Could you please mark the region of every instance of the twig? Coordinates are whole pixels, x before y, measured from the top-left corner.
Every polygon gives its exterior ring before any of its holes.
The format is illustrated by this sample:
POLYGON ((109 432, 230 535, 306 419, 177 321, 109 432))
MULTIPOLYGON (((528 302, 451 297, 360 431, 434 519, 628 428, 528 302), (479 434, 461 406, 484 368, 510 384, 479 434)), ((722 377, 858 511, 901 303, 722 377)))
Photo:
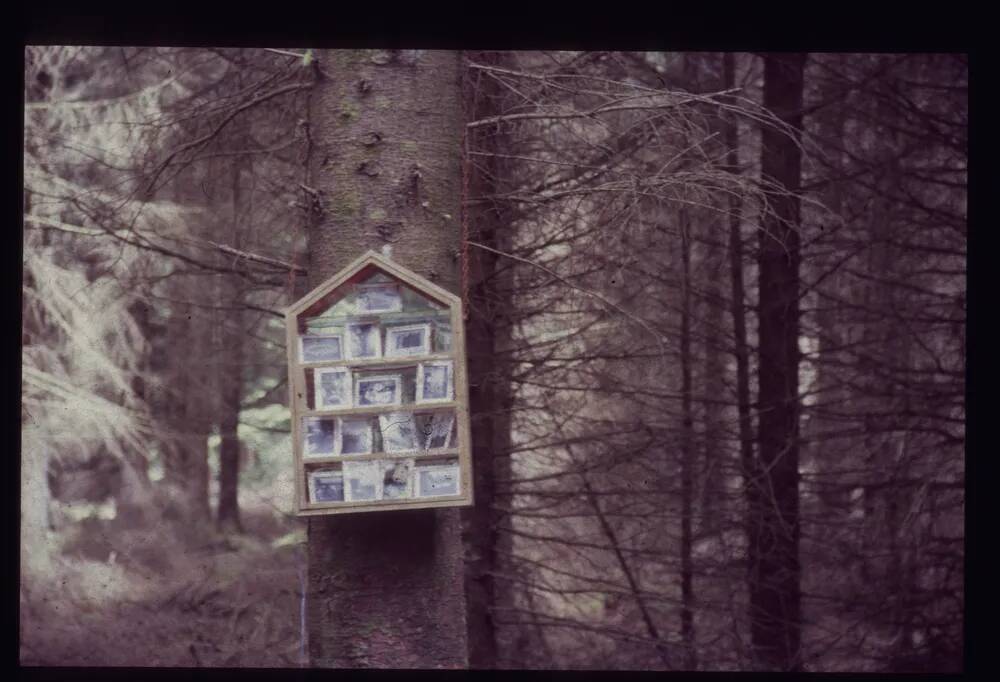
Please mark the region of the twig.
POLYGON ((300 59, 305 57, 305 53, 296 53, 296 52, 277 49, 271 48, 262 48, 266 51, 276 54, 293 57, 300 58, 300 59))
POLYGON ((158 166, 152 177, 146 186, 146 194, 151 195, 156 182, 162 173, 171 163, 174 158, 180 153, 202 145, 213 138, 234 118, 243 111, 275 97, 291 92, 312 87, 312 83, 296 83, 281 87, 259 96, 233 109, 212 131, 197 139, 180 146, 168 155, 158 166))
MULTIPOLYGON (((588 111, 579 111, 560 113, 529 112, 514 114, 500 115, 477 120, 467 123, 467 128, 474 128, 506 121, 538 119, 563 119, 590 118, 598 114, 638 110, 653 110, 677 107, 692 103, 703 102, 704 98, 692 97, 687 99, 659 104, 631 105, 622 105, 614 106, 606 104, 594 108, 588 111)), ((648 97, 653 95, 642 95, 648 97)))
MULTIPOLYGON (((292 271, 305 273, 306 269, 298 265, 272 258, 239 250, 224 244, 220 244, 206 240, 207 243, 224 253, 235 256, 242 259, 269 265, 292 271)), ((269 310, 265 312, 274 313, 269 310)))
POLYGON ((533 261, 483 245, 476 242, 468 241, 469 245, 533 266, 541 270, 570 287, 598 301, 641 326, 654 337, 660 349, 662 357, 666 362, 667 350, 664 344, 663 337, 644 320, 636 316, 597 293, 575 284, 546 267, 533 261))

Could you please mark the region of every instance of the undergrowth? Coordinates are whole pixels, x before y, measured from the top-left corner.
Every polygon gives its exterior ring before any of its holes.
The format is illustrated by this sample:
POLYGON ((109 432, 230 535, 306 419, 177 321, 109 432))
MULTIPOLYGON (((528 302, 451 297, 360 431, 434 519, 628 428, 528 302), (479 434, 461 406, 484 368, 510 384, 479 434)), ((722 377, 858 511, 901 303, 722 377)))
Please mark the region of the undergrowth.
POLYGON ((300 606, 304 566, 302 551, 303 532, 299 523, 268 511, 244 512, 244 533, 223 535, 208 525, 165 523, 146 529, 117 528, 114 523, 90 519, 60 533, 61 549, 47 575, 21 576, 20 653, 22 666, 163 666, 296 667, 304 664, 300 606))

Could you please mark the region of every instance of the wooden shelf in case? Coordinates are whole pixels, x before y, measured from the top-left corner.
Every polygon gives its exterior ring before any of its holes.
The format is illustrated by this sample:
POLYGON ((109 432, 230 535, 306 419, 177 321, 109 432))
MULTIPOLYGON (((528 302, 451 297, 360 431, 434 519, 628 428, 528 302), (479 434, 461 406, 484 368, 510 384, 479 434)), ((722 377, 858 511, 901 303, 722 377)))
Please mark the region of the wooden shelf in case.
POLYGON ((311 457, 303 457, 303 464, 307 466, 312 465, 327 465, 335 463, 364 461, 405 459, 409 458, 416 459, 433 459, 459 456, 459 448, 442 448, 434 450, 415 450, 393 453, 377 453, 337 456, 311 457))
POLYGON ((336 410, 304 410, 298 413, 300 417, 336 417, 364 415, 373 416, 396 412, 423 413, 423 412, 444 411, 450 409, 454 410, 459 404, 455 401, 446 402, 410 403, 398 405, 372 407, 346 408, 336 410))
POLYGON ((413 509, 452 506, 464 506, 468 504, 468 499, 465 495, 448 496, 377 500, 356 502, 305 503, 297 513, 300 516, 353 512, 376 511, 382 511, 390 509, 413 509))
POLYGON ((319 369, 339 367, 347 367, 353 369, 368 369, 372 368, 379 369, 414 367, 423 362, 454 360, 452 352, 411 356, 389 357, 366 359, 349 359, 330 361, 300 362, 299 366, 303 369, 319 369))

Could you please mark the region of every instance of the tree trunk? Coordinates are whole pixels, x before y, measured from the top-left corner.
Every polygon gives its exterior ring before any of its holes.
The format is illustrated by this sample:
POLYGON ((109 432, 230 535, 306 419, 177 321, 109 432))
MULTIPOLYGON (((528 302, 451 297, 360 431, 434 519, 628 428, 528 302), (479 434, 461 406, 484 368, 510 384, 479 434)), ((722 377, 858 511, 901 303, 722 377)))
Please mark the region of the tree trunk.
MULTIPOLYGON (((703 400, 703 436, 701 446, 702 459, 699 466, 701 474, 699 497, 700 501, 698 535, 703 536, 718 533, 726 509, 725 468, 724 455, 729 436, 725 419, 723 398, 726 394, 726 366, 722 348, 726 311, 723 292, 725 257, 724 249, 714 247, 706 250, 701 262, 706 298, 703 339, 703 372, 701 381, 703 400)), ((717 227, 713 220, 711 227, 717 227)))
MULTIPOLYGON (((460 144, 464 121, 459 86, 460 60, 457 52, 408 50, 330 50, 319 53, 316 84, 310 95, 310 183, 320 199, 308 229, 308 269, 311 286, 317 285, 362 253, 390 243, 392 259, 454 292, 461 292, 459 262, 461 174, 460 144)), ((452 508, 350 514, 309 518, 307 624, 311 664, 318 667, 460 668, 468 665, 459 509, 452 508)))
MULTIPOLYGON (((207 520, 211 518, 209 495, 210 473, 208 459, 208 440, 211 430, 211 412, 213 401, 206 400, 206 393, 213 387, 204 385, 211 380, 211 374, 203 370, 195 374, 190 369, 187 373, 188 388, 191 392, 185 402, 185 432, 183 440, 186 466, 185 487, 186 497, 190 502, 192 511, 197 518, 207 520)), ((210 348, 210 332, 209 323, 202 318, 203 312, 192 312, 191 328, 192 333, 189 338, 194 341, 198 348, 210 348)), ((204 363, 204 357, 199 361, 204 363)))
POLYGON ((219 492, 217 518, 220 529, 236 531, 241 530, 238 496, 240 445, 238 435, 239 416, 242 391, 242 341, 236 341, 227 329, 222 336, 234 342, 225 346, 230 352, 222 361, 221 368, 224 375, 221 382, 223 384, 220 427, 219 492))
MULTIPOLYGON (((764 181, 773 185, 759 235, 759 379, 758 404, 759 490, 764 493, 751 511, 750 557, 750 612, 752 641, 758 666, 769 670, 801 670, 800 611, 798 424, 799 202, 796 194, 800 181, 801 154, 797 139, 769 126, 762 131, 761 171, 764 181)), ((795 131, 801 130, 804 53, 765 55, 764 105, 795 131)))
MULTIPOLYGON (((211 349, 213 317, 196 304, 217 304, 212 288, 197 290, 185 279, 170 278, 164 283, 170 300, 168 321, 150 341, 155 344, 162 337, 163 349, 152 348, 153 358, 159 358, 163 365, 161 371, 168 388, 166 392, 165 420, 170 430, 164 450, 164 480, 177 494, 173 512, 186 522, 202 523, 210 521, 212 517, 209 493, 208 439, 218 405, 214 384, 218 376, 208 369, 216 357, 205 353, 194 357, 174 351, 183 347, 211 349)), ((181 204, 190 203, 198 190, 183 174, 167 187, 172 193, 171 199, 181 204)))
MULTIPOLYGON (((223 314, 222 343, 219 356, 221 398, 219 480, 219 493, 217 519, 220 529, 242 531, 238 498, 240 459, 240 445, 238 430, 243 391, 244 347, 245 322, 242 307, 244 302, 241 282, 233 274, 225 278, 224 286, 227 293, 223 303, 230 308, 223 314)), ((232 230, 231 245, 238 250, 243 248, 241 171, 246 160, 238 159, 231 164, 232 182, 232 230)))
MULTIPOLYGON (((750 357, 747 339, 745 293, 743 274, 743 247, 741 231, 741 198, 731 191, 728 202, 728 245, 731 309, 733 328, 734 354, 736 365, 736 401, 738 417, 739 465, 743 482, 743 492, 746 509, 745 530, 748 543, 753 534, 753 527, 751 511, 757 507, 757 483, 750 395, 750 357)), ((738 173, 740 169, 738 156, 739 140, 737 121, 730 117, 725 124, 726 162, 729 172, 738 173)), ((729 52, 723 54, 723 89, 732 90, 735 86, 735 56, 729 52)), ((755 554, 751 546, 747 559, 751 566, 755 554)))
MULTIPOLYGON (((164 413, 165 424, 170 428, 164 450, 164 480, 177 495, 171 512, 186 522, 202 523, 211 519, 208 488, 207 440, 211 410, 207 396, 212 395, 200 382, 203 374, 205 358, 194 359, 175 353, 163 353, 169 364, 164 373, 171 386, 166 398, 164 413)), ((203 328, 205 324, 194 305, 173 304, 165 331, 167 348, 176 349, 188 344, 192 347, 207 348, 203 328)), ((181 287, 175 287, 177 299, 186 295, 181 287)))
MULTIPOLYGON (((495 496, 496 482, 508 478, 510 422, 509 407, 509 366, 497 355, 504 350, 510 323, 507 315, 510 305, 509 263, 505 264, 495 252, 469 247, 470 288, 467 326, 470 412, 472 416, 472 436, 475 506, 462 509, 463 539, 466 549, 466 590, 469 664, 473 668, 495 668, 498 656, 498 634, 492 611, 497 602, 499 587, 494 576, 503 553, 501 546, 510 536, 498 533, 497 528, 503 519, 495 496)), ((511 235, 500 204, 494 202, 478 203, 477 198, 502 193, 504 165, 495 155, 466 160, 469 183, 467 201, 476 201, 468 208, 467 222, 471 240, 500 251, 509 252, 511 235)), ((500 114, 502 92, 494 80, 476 71, 467 74, 465 98, 468 117, 474 120, 500 114)), ((470 131, 466 149, 489 152, 503 150, 504 138, 502 131, 491 129, 470 131)), ((501 65, 497 54, 471 55, 476 61, 501 65)))
POLYGON ((691 274, 691 245, 689 217, 686 210, 681 209, 679 218, 681 235, 682 287, 681 335, 680 340, 682 430, 681 435, 681 533, 680 545, 681 611, 680 627, 684 653, 685 669, 692 670, 696 667, 694 644, 692 543, 694 445, 692 395, 691 321, 692 311, 691 274))

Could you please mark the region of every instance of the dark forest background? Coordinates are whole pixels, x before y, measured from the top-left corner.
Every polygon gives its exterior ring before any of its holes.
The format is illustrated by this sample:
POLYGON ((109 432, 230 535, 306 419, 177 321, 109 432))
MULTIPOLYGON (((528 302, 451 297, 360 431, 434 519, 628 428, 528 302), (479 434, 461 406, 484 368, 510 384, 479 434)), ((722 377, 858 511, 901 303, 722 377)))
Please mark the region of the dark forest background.
MULTIPOLYGON (((903 54, 519 51, 461 53, 467 132, 455 149, 463 158, 467 231, 455 254, 469 264, 469 355, 478 377, 472 424, 476 466, 491 472, 467 517, 467 559, 489 583, 470 603, 469 635, 476 667, 729 670, 958 671, 963 657, 968 64, 961 54, 903 54)), ((40 46, 25 51, 21 458, 20 662, 27 665, 306 666, 304 524, 291 513, 293 490, 283 309, 305 291, 307 228, 318 206, 308 177, 313 140, 307 101, 319 78, 338 78, 320 53, 299 49, 40 46)), ((401 69, 421 50, 370 50, 371 62, 401 69)))

